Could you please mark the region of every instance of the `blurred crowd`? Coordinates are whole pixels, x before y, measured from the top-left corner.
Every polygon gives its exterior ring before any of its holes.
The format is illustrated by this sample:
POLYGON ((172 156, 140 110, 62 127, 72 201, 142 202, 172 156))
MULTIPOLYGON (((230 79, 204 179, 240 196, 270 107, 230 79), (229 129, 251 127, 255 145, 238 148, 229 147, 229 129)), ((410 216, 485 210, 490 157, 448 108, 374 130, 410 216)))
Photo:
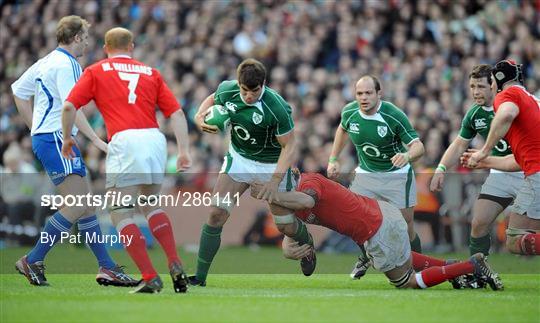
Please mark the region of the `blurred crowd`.
MULTIPOLYGON (((188 117, 194 168, 180 179, 201 189, 213 186, 205 174, 219 170, 226 147, 221 136, 200 133, 193 124, 193 116, 202 100, 215 90, 222 80, 235 78, 236 65, 248 56, 263 61, 268 70, 268 85, 278 91, 292 105, 301 158, 298 165, 305 171, 324 171, 342 107, 354 98, 354 84, 361 75, 368 73, 381 77, 384 97, 405 111, 426 147, 426 153, 417 168, 434 167, 457 132, 462 118, 471 103, 468 87, 468 74, 474 64, 491 63, 509 57, 524 64, 526 87, 533 93, 540 94, 540 1, 406 0, 281 1, 263 0, 162 1, 112 0, 92 1, 36 0, 32 1, 2 1, 0 5, 0 94, 0 156, 4 156, 9 147, 17 146, 19 164, 39 170, 41 166, 33 158, 28 130, 16 111, 9 86, 26 68, 57 46, 53 32, 60 17, 71 14, 80 15, 91 23, 88 52, 80 60, 83 68, 103 58, 103 35, 110 27, 123 26, 135 33, 135 58, 159 69, 182 105, 188 117)), ((104 155, 80 137, 87 165, 93 178, 101 179, 104 172, 104 155)), ((161 128, 169 138, 169 171, 174 172, 176 149, 173 134, 166 120, 160 119, 161 128)), ((86 114, 97 133, 105 139, 103 123, 98 111, 86 110, 86 114)), ((344 159, 345 169, 352 169, 356 163, 354 148, 350 147, 344 159)), ((2 167, 10 167, 2 160, 2 167)))

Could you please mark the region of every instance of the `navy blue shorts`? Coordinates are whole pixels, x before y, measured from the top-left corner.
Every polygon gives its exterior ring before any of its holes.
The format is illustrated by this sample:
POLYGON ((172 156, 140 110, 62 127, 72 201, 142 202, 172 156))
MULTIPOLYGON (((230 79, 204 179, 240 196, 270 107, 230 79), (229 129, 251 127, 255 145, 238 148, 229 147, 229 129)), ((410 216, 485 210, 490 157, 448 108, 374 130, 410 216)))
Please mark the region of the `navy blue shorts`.
POLYGON ((41 163, 55 186, 62 183, 67 176, 71 174, 76 174, 82 177, 86 177, 86 168, 82 157, 78 147, 74 146, 73 150, 76 156, 71 160, 62 157, 61 153, 62 143, 62 136, 59 131, 52 133, 37 134, 32 136, 32 146, 34 154, 41 163))

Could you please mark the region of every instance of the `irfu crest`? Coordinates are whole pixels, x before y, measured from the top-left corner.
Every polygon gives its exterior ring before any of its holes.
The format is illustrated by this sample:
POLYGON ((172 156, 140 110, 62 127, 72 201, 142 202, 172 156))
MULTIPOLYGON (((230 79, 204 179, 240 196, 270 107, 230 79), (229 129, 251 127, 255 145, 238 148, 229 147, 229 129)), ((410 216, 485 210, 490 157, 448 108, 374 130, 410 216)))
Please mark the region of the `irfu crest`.
POLYGON ((254 112, 252 116, 252 120, 255 125, 256 123, 256 125, 261 123, 263 119, 263 116, 256 112, 254 112))
POLYGON ((387 133, 387 126, 379 126, 381 125, 377 126, 377 131, 380 137, 384 137, 387 133))

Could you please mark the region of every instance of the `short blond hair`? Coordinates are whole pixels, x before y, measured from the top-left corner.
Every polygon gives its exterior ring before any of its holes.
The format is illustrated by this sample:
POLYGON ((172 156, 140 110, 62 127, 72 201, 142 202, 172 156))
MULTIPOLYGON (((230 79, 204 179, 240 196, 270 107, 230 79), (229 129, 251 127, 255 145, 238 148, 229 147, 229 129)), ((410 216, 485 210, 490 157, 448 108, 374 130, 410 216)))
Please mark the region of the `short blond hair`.
POLYGON ((105 37, 105 46, 110 49, 117 50, 125 50, 129 48, 129 45, 133 43, 133 34, 127 29, 121 27, 117 27, 111 29, 106 32, 105 37))
POLYGON ((87 21, 79 16, 72 15, 61 18, 57 25, 56 32, 56 37, 59 44, 63 44, 67 45, 71 44, 74 40, 75 36, 80 34, 89 29, 90 25, 87 21))

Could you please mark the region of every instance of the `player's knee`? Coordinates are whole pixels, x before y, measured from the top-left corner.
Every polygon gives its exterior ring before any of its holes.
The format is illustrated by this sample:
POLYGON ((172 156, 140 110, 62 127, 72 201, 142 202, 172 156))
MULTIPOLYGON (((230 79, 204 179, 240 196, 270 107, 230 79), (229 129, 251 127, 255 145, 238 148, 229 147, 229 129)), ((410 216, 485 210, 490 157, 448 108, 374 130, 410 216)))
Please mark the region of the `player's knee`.
POLYGON ((229 214, 226 210, 216 207, 212 207, 210 213, 208 221, 208 224, 213 227, 222 227, 226 222, 228 218, 229 214))
POLYGON ((471 227, 471 235, 476 238, 482 237, 489 233, 490 229, 490 224, 492 223, 486 220, 481 216, 474 216, 472 220, 471 227))

